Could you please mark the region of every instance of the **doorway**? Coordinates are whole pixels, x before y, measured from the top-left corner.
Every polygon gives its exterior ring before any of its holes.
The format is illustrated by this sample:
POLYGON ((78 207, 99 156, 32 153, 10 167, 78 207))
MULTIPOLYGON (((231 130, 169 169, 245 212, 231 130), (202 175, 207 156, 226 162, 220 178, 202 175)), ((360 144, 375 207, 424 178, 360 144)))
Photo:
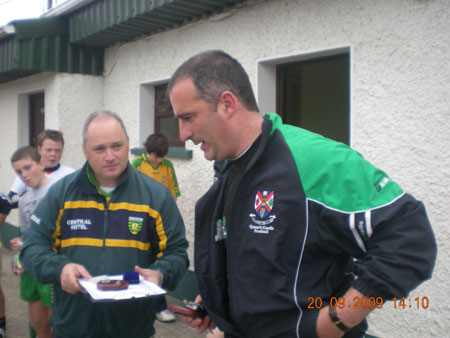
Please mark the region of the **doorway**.
POLYGON ((324 136, 349 145, 350 141, 350 86, 349 63, 349 53, 321 57, 276 65, 276 113, 282 117, 284 123, 294 125, 320 134, 324 136))
POLYGON ((44 93, 38 93, 29 95, 29 132, 30 130, 29 137, 29 145, 37 147, 37 138, 40 132, 44 131, 45 123, 45 98, 44 93))

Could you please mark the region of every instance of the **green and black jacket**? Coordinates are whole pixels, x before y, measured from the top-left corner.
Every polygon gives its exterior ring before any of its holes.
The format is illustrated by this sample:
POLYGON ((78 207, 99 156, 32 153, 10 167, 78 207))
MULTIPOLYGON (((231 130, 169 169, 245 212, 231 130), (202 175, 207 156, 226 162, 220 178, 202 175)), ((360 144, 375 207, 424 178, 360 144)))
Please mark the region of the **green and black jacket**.
MULTIPOLYGON (((225 194, 232 163, 227 164, 218 180, 196 205, 195 241, 195 271, 200 292, 208 312, 216 324, 226 332, 226 337, 270 338, 277 337, 316 337, 315 325, 320 306, 324 306, 333 297, 340 297, 351 285, 366 296, 387 299, 404 296, 419 284, 431 276, 436 256, 436 244, 423 204, 407 194, 382 171, 376 168, 355 151, 345 145, 293 126, 283 125, 279 116, 268 113, 264 120, 258 146, 239 179, 234 197, 225 194), (231 216, 224 220, 224 198, 232 199, 231 216)), ((361 337, 365 329, 364 322, 344 337, 361 337)))
POLYGON ((188 244, 185 238, 184 224, 175 202, 170 193, 164 186, 128 165, 121 181, 109 197, 104 197, 88 178, 89 168, 87 162, 83 168, 57 182, 39 204, 31 218, 32 225, 25 235, 21 258, 28 271, 34 275, 41 283, 53 283, 55 290, 51 322, 56 334, 61 337, 138 337, 147 338, 154 334, 153 323, 154 317, 153 302, 150 298, 112 303, 93 303, 84 295, 79 293, 72 295, 61 290, 60 283, 60 274, 63 267, 68 263, 82 264, 92 276, 103 275, 115 275, 134 270, 135 266, 160 270, 164 276, 163 287, 170 289, 174 288, 188 267, 189 263, 186 251, 188 244))

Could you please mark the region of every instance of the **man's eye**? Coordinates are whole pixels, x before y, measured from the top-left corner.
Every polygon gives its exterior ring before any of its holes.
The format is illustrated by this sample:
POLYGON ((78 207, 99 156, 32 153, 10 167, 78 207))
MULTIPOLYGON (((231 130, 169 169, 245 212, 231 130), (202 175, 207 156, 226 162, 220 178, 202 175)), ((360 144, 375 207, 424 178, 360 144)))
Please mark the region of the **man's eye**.
POLYGON ((116 144, 118 145, 113 145, 113 149, 117 149, 116 150, 121 148, 123 146, 120 144, 116 144))

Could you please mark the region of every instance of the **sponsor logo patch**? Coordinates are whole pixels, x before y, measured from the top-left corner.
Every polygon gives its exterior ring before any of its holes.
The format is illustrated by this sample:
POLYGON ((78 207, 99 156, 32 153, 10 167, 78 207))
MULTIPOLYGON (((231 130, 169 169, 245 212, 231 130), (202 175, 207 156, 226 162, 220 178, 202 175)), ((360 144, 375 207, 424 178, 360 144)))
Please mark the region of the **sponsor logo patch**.
POLYGON ((71 228, 69 229, 73 231, 80 230, 88 230, 92 223, 91 219, 70 219, 65 223, 71 228))
POLYGON ((143 221, 144 219, 140 217, 134 217, 130 216, 128 219, 128 228, 131 233, 135 235, 139 233, 142 229, 143 225, 143 221))
POLYGON ((390 180, 388 177, 382 177, 376 184, 376 189, 377 191, 381 191, 390 180))
POLYGON ((33 214, 30 219, 35 222, 35 223, 39 225, 40 223, 40 218, 39 218, 33 214))

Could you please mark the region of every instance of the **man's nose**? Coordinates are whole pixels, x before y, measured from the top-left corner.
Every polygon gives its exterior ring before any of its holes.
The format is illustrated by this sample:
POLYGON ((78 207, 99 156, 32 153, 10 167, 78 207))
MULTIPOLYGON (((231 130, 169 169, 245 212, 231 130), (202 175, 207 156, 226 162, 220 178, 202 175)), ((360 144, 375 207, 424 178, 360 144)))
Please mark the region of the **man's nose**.
POLYGON ((114 157, 113 152, 111 148, 106 148, 105 155, 105 159, 108 161, 112 160, 116 157, 114 157))
POLYGON ((188 128, 185 125, 182 121, 183 120, 179 120, 179 129, 180 139, 184 142, 188 140, 192 137, 192 131, 188 128))

